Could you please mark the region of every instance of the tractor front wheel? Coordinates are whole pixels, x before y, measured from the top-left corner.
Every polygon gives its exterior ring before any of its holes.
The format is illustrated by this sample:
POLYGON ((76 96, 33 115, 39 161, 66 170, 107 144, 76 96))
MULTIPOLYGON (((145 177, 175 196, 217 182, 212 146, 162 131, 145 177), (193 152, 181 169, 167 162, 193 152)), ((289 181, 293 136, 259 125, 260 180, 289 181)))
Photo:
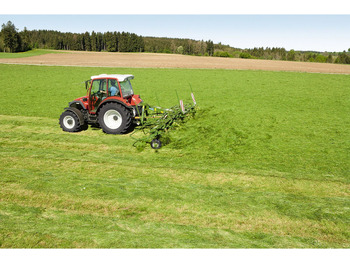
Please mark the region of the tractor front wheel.
POLYGON ((81 131, 81 126, 79 122, 79 120, 76 114, 70 111, 66 111, 62 113, 59 120, 60 125, 63 131, 70 132, 77 132, 81 131))
POLYGON ((105 105, 104 105, 99 112, 98 119, 98 121, 103 131, 108 134, 122 134, 126 133, 131 124, 132 120, 131 114, 129 110, 123 106, 119 104, 115 103, 109 103, 105 105))

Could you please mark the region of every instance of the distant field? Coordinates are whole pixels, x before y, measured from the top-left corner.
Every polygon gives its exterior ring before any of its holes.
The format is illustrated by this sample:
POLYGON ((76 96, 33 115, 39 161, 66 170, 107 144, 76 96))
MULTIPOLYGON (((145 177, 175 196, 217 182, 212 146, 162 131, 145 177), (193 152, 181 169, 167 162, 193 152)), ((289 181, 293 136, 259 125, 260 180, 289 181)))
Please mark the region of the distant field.
POLYGON ((248 70, 288 71, 301 72, 350 74, 350 65, 321 63, 283 61, 271 60, 250 59, 230 58, 195 56, 170 54, 140 53, 125 53, 103 52, 67 51, 59 51, 59 53, 50 53, 37 56, 15 58, 7 57, 7 59, 0 59, 0 63, 24 64, 39 65, 54 65, 75 66, 106 67, 129 68, 175 68, 210 69, 225 69, 248 70))
POLYGON ((11 65, 0 64, 0 155, 2 160, 0 182, 0 247, 5 248, 51 247, 70 248, 325 248, 350 248, 350 243, 350 177, 350 99, 350 75, 335 75, 283 72, 192 69, 111 68, 11 65), (196 118, 170 133, 172 142, 158 151, 147 148, 140 153, 132 145, 134 141, 129 135, 118 136, 106 135, 97 127, 75 134, 62 132, 58 123, 59 116, 70 100, 85 94, 83 81, 99 73, 128 73, 136 75, 133 81, 134 90, 147 102, 167 107, 177 104, 176 89, 180 97, 190 101, 190 83, 200 107, 196 118))
MULTIPOLYGON (((10 53, 0 52, 0 59, 11 58, 23 58, 37 56, 47 54, 58 53, 59 51, 50 50, 36 49, 31 51, 16 53, 10 53)), ((1 64, 1 59, 0 62, 1 64)))

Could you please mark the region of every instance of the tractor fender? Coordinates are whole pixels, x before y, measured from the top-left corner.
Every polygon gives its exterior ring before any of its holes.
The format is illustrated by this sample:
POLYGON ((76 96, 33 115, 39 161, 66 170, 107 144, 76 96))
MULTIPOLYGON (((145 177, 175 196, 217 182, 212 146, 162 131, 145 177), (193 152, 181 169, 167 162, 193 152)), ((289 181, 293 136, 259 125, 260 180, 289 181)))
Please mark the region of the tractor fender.
POLYGON ((69 103, 69 107, 78 108, 79 106, 83 107, 81 108, 86 110, 87 109, 83 103, 83 102, 79 100, 75 100, 69 103))
POLYGON ((78 118, 80 122, 80 125, 84 125, 85 119, 84 121, 84 117, 81 111, 78 109, 74 107, 69 107, 64 109, 67 111, 70 111, 74 113, 78 118))
POLYGON ((108 103, 117 103, 122 105, 128 109, 131 110, 134 108, 131 106, 129 106, 122 101, 121 101, 117 99, 107 99, 109 100, 105 100, 101 102, 97 110, 98 112, 102 106, 108 103))

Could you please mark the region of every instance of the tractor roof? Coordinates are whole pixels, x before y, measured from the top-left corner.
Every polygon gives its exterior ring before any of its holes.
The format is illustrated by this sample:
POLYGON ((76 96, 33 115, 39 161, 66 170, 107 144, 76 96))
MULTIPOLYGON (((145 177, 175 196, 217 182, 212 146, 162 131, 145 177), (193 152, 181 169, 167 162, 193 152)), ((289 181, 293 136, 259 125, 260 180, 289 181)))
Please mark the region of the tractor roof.
POLYGON ((133 75, 129 74, 102 74, 95 76, 91 76, 91 79, 102 78, 114 78, 118 79, 118 81, 122 82, 128 79, 133 79, 134 77, 133 75))

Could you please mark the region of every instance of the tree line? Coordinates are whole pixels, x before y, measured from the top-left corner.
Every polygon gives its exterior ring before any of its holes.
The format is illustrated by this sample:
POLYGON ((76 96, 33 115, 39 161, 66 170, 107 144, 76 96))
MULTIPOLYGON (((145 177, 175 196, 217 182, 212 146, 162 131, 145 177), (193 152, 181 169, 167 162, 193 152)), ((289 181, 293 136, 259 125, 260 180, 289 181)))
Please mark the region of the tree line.
POLYGON ((152 37, 143 37, 145 45, 145 52, 156 53, 169 53, 178 54, 193 55, 197 55, 201 56, 206 55, 213 56, 214 52, 214 44, 212 40, 205 41, 201 40, 201 41, 189 39, 168 38, 152 37))
POLYGON ((7 52, 22 52, 37 48, 44 49, 69 50, 86 51, 90 51, 127 52, 144 52, 144 44, 142 36, 127 32, 109 32, 101 33, 92 31, 92 33, 87 32, 83 33, 64 33, 52 30, 29 30, 25 29, 19 33, 14 24, 10 20, 7 24, 3 24, 0 36, 0 51, 7 52))
POLYGON ((248 49, 235 48, 221 43, 215 44, 210 39, 209 41, 186 39, 163 38, 151 37, 143 37, 145 45, 145 52, 158 53, 167 53, 206 56, 225 57, 251 59, 280 60, 293 61, 328 63, 350 64, 350 47, 346 53, 346 51, 340 52, 326 52, 304 51, 296 51, 292 49, 288 51, 284 48, 274 47, 264 47, 248 49))
POLYGON ((205 41, 200 40, 158 37, 146 37, 127 32, 108 32, 102 33, 98 32, 72 33, 68 32, 64 33, 52 30, 29 30, 25 29, 19 33, 12 21, 8 21, 7 23, 2 25, 0 36, 0 52, 21 52, 39 48, 44 49, 89 51, 126 52, 136 52, 167 53, 188 55, 205 56, 228 57, 250 59, 259 59, 314 62, 350 64, 350 47, 347 51, 339 52, 318 52, 312 51, 308 52, 291 50, 287 51, 285 48, 273 47, 271 48, 257 47, 250 49, 235 48, 221 43, 214 44, 212 40, 205 41))
POLYGON ((345 50, 342 52, 326 52, 304 51, 296 51, 292 49, 288 51, 283 48, 268 48, 270 47, 265 48, 261 47, 261 48, 246 49, 238 55, 241 58, 264 59, 269 60, 280 60, 293 61, 310 62, 327 63, 331 63, 350 64, 350 48, 347 53, 345 50))

